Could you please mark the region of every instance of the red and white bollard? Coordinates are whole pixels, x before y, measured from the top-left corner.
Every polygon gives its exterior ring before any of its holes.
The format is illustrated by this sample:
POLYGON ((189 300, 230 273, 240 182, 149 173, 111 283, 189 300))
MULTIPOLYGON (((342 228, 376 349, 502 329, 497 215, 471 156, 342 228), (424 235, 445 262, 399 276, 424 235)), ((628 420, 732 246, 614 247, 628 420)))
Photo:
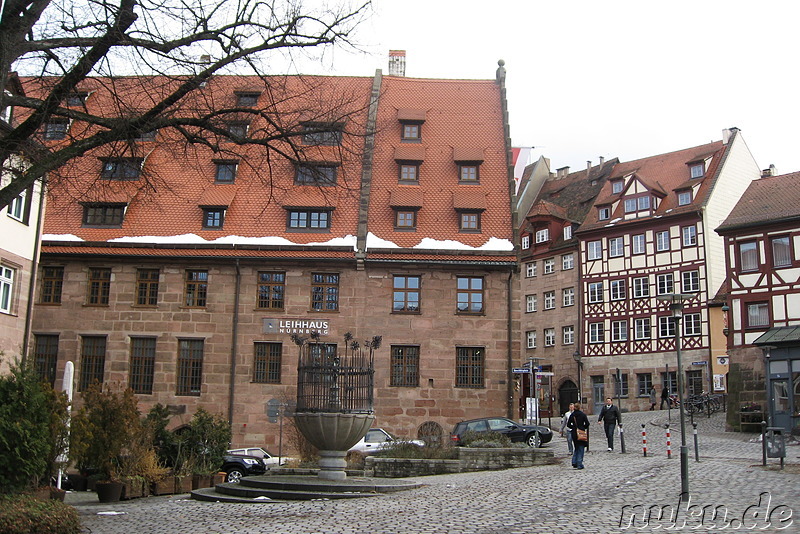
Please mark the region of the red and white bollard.
POLYGON ((643 456, 646 457, 647 455, 647 444, 646 433, 645 424, 641 424, 642 428, 642 438, 643 456))
POLYGON ((666 426, 666 437, 667 455, 668 459, 671 458, 671 442, 670 435, 671 437, 669 425, 668 423, 666 426))

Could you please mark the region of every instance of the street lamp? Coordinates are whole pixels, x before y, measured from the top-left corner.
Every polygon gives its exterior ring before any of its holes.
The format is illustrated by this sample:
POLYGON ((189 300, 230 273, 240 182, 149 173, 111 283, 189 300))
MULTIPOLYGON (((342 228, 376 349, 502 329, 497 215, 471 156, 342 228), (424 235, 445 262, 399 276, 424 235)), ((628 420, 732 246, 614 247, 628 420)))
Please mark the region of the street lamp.
POLYGON ((582 358, 580 352, 576 349, 573 354, 573 359, 577 362, 578 366, 578 397, 577 401, 581 402, 582 375, 582 371, 583 365, 582 358))
POLYGON ((683 294, 678 293, 662 295, 656 298, 670 303, 669 308, 674 319, 675 327, 675 338, 677 362, 678 393, 679 399, 681 437, 680 456, 681 494, 681 500, 687 499, 689 492, 688 457, 688 452, 686 443, 685 410, 684 380, 681 353, 681 344, 682 338, 681 321, 683 313, 684 301, 696 296, 692 294, 683 294))

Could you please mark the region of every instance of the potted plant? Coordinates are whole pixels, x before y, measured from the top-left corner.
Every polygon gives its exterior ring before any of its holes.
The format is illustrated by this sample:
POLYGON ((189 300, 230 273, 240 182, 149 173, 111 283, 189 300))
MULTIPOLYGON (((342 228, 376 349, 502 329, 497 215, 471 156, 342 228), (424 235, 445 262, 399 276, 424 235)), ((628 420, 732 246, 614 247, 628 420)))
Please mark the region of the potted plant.
POLYGON ((70 457, 80 465, 92 466, 97 469, 98 477, 95 487, 100 502, 113 502, 121 498, 123 487, 120 477, 128 475, 122 459, 125 455, 130 453, 137 440, 141 438, 143 430, 137 405, 137 400, 129 388, 121 392, 113 391, 109 388, 104 389, 98 384, 93 384, 82 395, 84 403, 73 419, 70 443, 70 457))

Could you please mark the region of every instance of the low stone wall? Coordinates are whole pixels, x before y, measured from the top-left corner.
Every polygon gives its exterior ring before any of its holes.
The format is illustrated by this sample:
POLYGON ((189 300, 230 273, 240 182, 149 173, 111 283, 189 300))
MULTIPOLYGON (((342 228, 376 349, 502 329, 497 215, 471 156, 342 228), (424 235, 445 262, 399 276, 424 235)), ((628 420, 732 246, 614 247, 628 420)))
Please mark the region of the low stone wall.
POLYGON ((421 476, 474 471, 495 470, 549 464, 554 456, 554 451, 539 449, 505 448, 474 448, 463 447, 458 448, 459 460, 385 458, 369 456, 365 460, 365 476, 382 477, 391 478, 421 476))

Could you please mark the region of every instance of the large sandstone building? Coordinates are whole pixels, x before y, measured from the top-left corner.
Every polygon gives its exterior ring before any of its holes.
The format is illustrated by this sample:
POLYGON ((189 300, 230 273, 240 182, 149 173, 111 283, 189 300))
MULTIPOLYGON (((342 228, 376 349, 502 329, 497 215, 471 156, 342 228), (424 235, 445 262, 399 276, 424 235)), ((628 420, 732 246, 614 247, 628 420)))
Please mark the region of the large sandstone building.
MULTIPOLYGON (((502 66, 494 80, 436 80, 377 75, 373 77, 285 77, 265 79, 221 75, 210 80, 194 99, 226 109, 253 108, 264 111, 256 118, 228 113, 220 124, 235 136, 281 124, 297 141, 282 154, 256 146, 190 144, 168 129, 151 132, 125 145, 99 148, 73 163, 49 192, 33 326, 35 356, 42 373, 60 387, 65 361, 75 361, 78 393, 94 381, 133 388, 144 411, 159 402, 172 408, 174 427, 187 422, 198 406, 226 415, 233 425, 233 446, 278 444, 278 425, 267 422, 266 403, 295 398, 298 350, 289 335, 319 333, 329 351, 342 350, 345 332, 362 341, 380 335, 384 340, 375 357, 375 423, 405 437, 416 436, 421 426, 448 434, 455 422, 468 417, 511 414, 513 390, 508 374, 519 350, 518 302, 507 117, 502 66)), ((75 103, 97 111, 118 109, 105 79, 89 79, 75 103)), ((116 96, 130 106, 143 97, 140 78, 114 80, 116 96)), ((88 126, 64 121, 47 126, 48 142, 81 135, 88 126)))

